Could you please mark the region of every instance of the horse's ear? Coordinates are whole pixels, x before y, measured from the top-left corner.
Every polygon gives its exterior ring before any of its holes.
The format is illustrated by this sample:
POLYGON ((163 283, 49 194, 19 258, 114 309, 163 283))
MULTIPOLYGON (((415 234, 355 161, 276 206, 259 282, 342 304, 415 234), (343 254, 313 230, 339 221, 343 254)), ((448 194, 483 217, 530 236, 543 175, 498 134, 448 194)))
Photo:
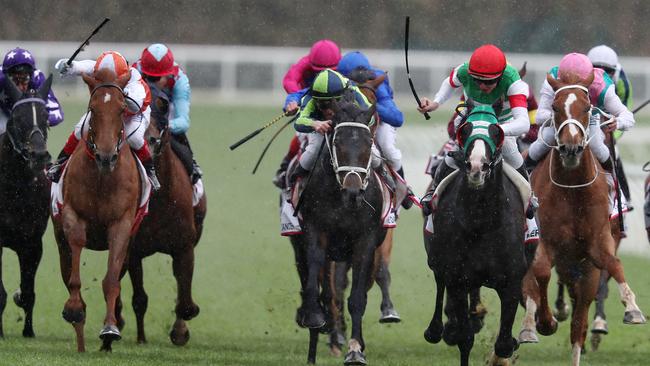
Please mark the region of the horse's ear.
POLYGON ((546 80, 550 85, 554 91, 558 89, 562 86, 562 84, 559 80, 555 79, 550 73, 548 74, 547 75, 546 80))
POLYGON ((524 78, 527 72, 527 61, 525 61, 521 69, 518 71, 520 78, 524 78))
POLYGON ((473 128, 472 124, 470 123, 465 122, 459 126, 456 132, 456 140, 461 147, 463 147, 465 142, 470 135, 471 135, 473 128))
POLYGON ((494 141, 497 148, 501 147, 503 143, 505 135, 503 129, 497 124, 491 124, 488 128, 488 133, 491 139, 494 141))
POLYGON ((52 84, 53 76, 51 73, 46 80, 39 88, 37 92, 38 96, 42 99, 47 102, 50 89, 52 84))
POLYGON ((84 81, 88 86, 90 90, 93 90, 95 87, 97 83, 97 81, 94 77, 84 73, 82 73, 81 76, 84 81))
POLYGON ((124 89, 128 83, 131 77, 131 73, 129 72, 119 77, 116 81, 116 83, 120 88, 124 89))
POLYGON ((6 76, 4 80, 4 83, 3 88, 7 94, 8 98, 14 103, 17 101, 21 98, 23 94, 21 90, 17 87, 10 77, 6 76))
POLYGON ((593 81, 595 76, 593 70, 588 77, 580 82, 579 84, 587 88, 591 85, 593 81))

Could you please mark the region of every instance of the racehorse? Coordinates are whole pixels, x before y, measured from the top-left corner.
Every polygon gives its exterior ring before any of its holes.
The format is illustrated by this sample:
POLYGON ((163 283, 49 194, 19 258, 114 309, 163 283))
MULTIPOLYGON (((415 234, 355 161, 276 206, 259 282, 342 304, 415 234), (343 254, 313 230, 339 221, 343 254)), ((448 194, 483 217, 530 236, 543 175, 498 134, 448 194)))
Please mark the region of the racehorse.
POLYGON ((427 342, 436 343, 443 339, 449 345, 457 345, 460 351, 460 365, 468 365, 476 329, 471 320, 473 310, 468 302, 468 297, 482 286, 495 288, 501 302, 500 328, 490 364, 506 364, 518 345, 512 334, 512 327, 521 295, 521 281, 526 271, 524 244, 524 199, 512 179, 524 180, 513 168, 504 166, 500 149, 504 133, 498 125, 496 114, 490 106, 477 106, 467 115, 467 121, 458 127, 457 140, 462 149, 452 155, 459 169, 442 181, 439 187, 446 187, 438 199, 437 208, 432 222, 433 234, 425 230, 424 237, 429 266, 434 273, 436 284, 436 304, 433 317, 424 335, 427 342), (442 325, 442 310, 445 289, 448 293, 445 310, 448 319, 446 324, 442 325), (506 169, 511 170, 506 177, 506 169))
MULTIPOLYGON (((22 93, 9 78, 5 78, 4 90, 8 92, 9 99, 14 103, 7 124, 7 131, 0 136, 0 224, 0 264, 3 247, 12 248, 17 254, 21 272, 20 289, 13 295, 14 303, 25 310, 23 337, 34 337, 32 322, 32 316, 35 300, 34 281, 42 253, 42 237, 46 229, 49 212, 49 184, 44 173, 44 166, 51 160, 46 145, 48 130, 48 113, 46 105, 52 80, 51 75, 37 91, 32 90, 22 93)), ((2 319, 7 297, 0 272, 0 337, 3 337, 2 319)))
POLYGON ((332 120, 334 124, 333 132, 326 139, 300 199, 305 201, 299 211, 302 216, 303 235, 291 240, 295 247, 299 244, 303 251, 296 251, 296 260, 301 256, 303 262, 297 264, 302 286, 302 304, 297 313, 297 320, 300 326, 310 328, 310 342, 308 362, 314 363, 319 329, 326 325, 329 305, 319 293, 319 289, 329 286, 328 265, 329 261, 352 263, 352 287, 347 306, 352 318, 352 332, 344 362, 346 365, 367 364, 364 352, 365 345, 362 335, 362 319, 367 302, 367 292, 372 284, 373 264, 375 251, 385 238, 386 230, 382 225, 381 209, 383 200, 378 180, 370 167, 372 139, 371 126, 375 110, 374 106, 365 111, 346 98, 335 103, 335 115, 332 120))
POLYGON ((199 314, 199 308, 192 299, 191 289, 194 265, 194 247, 198 244, 202 231, 207 208, 207 201, 204 193, 197 204, 193 208, 193 187, 180 159, 172 150, 172 137, 169 129, 167 115, 169 102, 164 93, 156 88, 152 87, 152 121, 147 130, 146 137, 152 151, 158 177, 162 187, 152 195, 149 206, 149 213, 143 220, 139 230, 131 246, 128 263, 128 271, 134 288, 132 303, 137 323, 137 343, 145 343, 144 318, 148 303, 148 297, 144 289, 142 259, 160 251, 173 257, 173 272, 177 282, 178 296, 175 312, 176 320, 170 333, 171 342, 176 345, 185 345, 189 339, 189 332, 185 322, 199 314))
POLYGON ((90 97, 86 119, 88 129, 83 138, 84 143, 78 145, 68 162, 62 179, 63 203, 60 215, 53 215, 54 230, 59 250, 62 278, 71 295, 64 305, 63 318, 75 327, 78 352, 85 352, 84 330, 86 305, 81 296, 80 259, 82 249, 108 250, 108 268, 102 284, 106 306, 106 315, 100 337, 103 341, 101 350, 110 351, 112 342, 121 339, 120 328, 124 321, 115 314, 119 311, 120 279, 125 274, 124 263, 127 254, 130 240, 137 225, 136 215, 142 182, 138 173, 137 162, 129 148, 123 148, 126 139, 123 116, 126 108, 124 89, 130 77, 130 73, 118 78, 112 70, 100 69, 92 75, 82 75, 84 82, 89 86, 90 97))
POLYGON ((588 145, 588 126, 591 110, 588 87, 593 82, 593 74, 585 80, 569 73, 562 82, 548 75, 547 80, 555 92, 553 105, 554 115, 553 121, 556 132, 556 145, 545 158, 532 177, 533 190, 539 195, 538 217, 541 229, 541 234, 535 258, 526 275, 523 285, 526 312, 519 338, 520 342, 538 342, 534 327, 543 335, 553 334, 557 329, 557 322, 549 308, 547 290, 552 268, 555 264, 561 282, 567 285, 574 306, 572 312, 571 337, 573 365, 578 365, 586 337, 588 309, 596 294, 600 270, 606 269, 618 283, 620 296, 625 308, 624 322, 628 324, 645 324, 645 318, 635 302, 635 295, 625 280, 622 264, 614 255, 615 243, 612 237, 609 220, 607 183, 588 145))

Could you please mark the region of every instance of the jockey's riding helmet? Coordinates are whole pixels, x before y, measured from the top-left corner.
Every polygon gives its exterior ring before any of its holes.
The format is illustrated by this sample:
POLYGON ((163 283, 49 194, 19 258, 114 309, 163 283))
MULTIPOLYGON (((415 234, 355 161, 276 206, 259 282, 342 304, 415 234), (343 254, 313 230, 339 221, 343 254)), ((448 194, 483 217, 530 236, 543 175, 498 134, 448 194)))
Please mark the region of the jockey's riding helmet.
POLYGON ((586 55, 579 53, 571 53, 564 56, 560 62, 558 69, 558 77, 561 81, 564 75, 571 73, 576 75, 582 79, 585 79, 590 76, 593 72, 593 66, 590 60, 586 55))
POLYGON ((329 99, 341 97, 349 85, 349 80, 336 71, 329 69, 325 69, 316 76, 311 88, 311 96, 315 99, 329 99))
POLYGON ((140 71, 144 74, 156 77, 171 75, 175 74, 174 57, 170 49, 166 46, 157 42, 156 44, 152 44, 143 50, 140 60, 140 71))
POLYGON ((341 54, 338 45, 331 40, 325 39, 313 44, 309 53, 308 58, 311 66, 313 70, 320 71, 326 69, 336 69, 338 63, 341 58, 341 54))
POLYGON ((31 75, 35 68, 35 62, 33 57, 31 53, 24 49, 18 47, 9 51, 5 56, 3 60, 2 69, 5 74, 11 74, 26 73, 31 75))
POLYGON ((112 70, 119 78, 130 72, 129 68, 128 63, 124 57, 120 53, 116 51, 106 51, 101 54, 97 59, 94 66, 94 71, 96 72, 100 69, 106 68, 112 70))
POLYGON ((491 44, 486 44, 476 49, 470 57, 469 66, 469 74, 473 77, 480 80, 491 80, 499 78, 503 73, 506 67, 506 58, 503 52, 497 47, 491 44))

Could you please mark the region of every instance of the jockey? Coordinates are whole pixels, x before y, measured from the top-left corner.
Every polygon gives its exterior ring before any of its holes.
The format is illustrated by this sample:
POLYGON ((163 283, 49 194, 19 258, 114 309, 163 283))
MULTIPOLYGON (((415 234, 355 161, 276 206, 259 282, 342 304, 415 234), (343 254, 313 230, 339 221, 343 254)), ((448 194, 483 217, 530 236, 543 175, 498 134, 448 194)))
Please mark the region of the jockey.
MULTIPOLYGON (((564 56, 558 66, 551 69, 550 74, 555 78, 561 80, 563 74, 573 73, 584 79, 588 77, 593 73, 594 80, 588 89, 591 104, 615 116, 615 122, 602 127, 604 131, 599 128, 600 122, 600 114, 593 114, 589 124, 589 147, 606 171, 612 171, 612 163, 609 150, 604 141, 605 136, 603 132, 608 133, 617 130, 626 130, 634 126, 635 122, 633 114, 629 111, 616 94, 613 82, 604 70, 594 67, 586 55, 577 53, 571 53, 564 56)), ((526 164, 530 168, 534 167, 551 149, 548 145, 553 145, 555 141, 555 129, 552 124, 542 129, 537 140, 530 146, 526 164)), ((554 92, 549 83, 545 81, 540 92, 539 108, 536 117, 537 123, 541 125, 552 118, 552 105, 554 98, 554 92)))
MULTIPOLYGON (((300 101, 312 84, 317 74, 327 68, 335 70, 341 57, 340 49, 336 43, 327 39, 317 41, 313 44, 308 55, 301 58, 297 63, 292 65, 283 78, 283 86, 288 95, 283 109, 286 115, 294 115, 299 111, 300 101)), ((280 188, 283 188, 284 176, 289 163, 300 150, 301 144, 296 134, 291 141, 289 150, 283 159, 274 179, 273 183, 280 188)))
MULTIPOLYGON (((124 113, 125 132, 129 145, 135 152, 145 169, 154 189, 158 189, 160 185, 156 176, 152 157, 147 144, 144 140, 144 134, 148 127, 151 110, 149 106, 150 102, 150 93, 149 88, 137 70, 128 66, 126 59, 117 51, 105 51, 95 60, 72 61, 71 65, 67 65, 67 59, 61 59, 55 64, 55 68, 59 70, 62 76, 72 75, 91 74, 102 68, 108 68, 115 72, 119 78, 127 74, 131 76, 123 91, 127 107, 124 113)), ((55 183, 59 181, 63 167, 76 148, 82 137, 82 127, 86 132, 89 126, 87 122, 90 118, 90 112, 86 112, 80 119, 59 155, 56 162, 48 171, 48 178, 55 183)))
MULTIPOLYGON (((312 86, 302 99, 299 114, 294 126, 298 132, 306 134, 308 142, 304 152, 300 157, 299 163, 291 179, 292 183, 298 177, 307 175, 315 164, 319 150, 325 134, 331 131, 334 112, 332 108, 332 101, 347 97, 355 101, 358 105, 364 108, 370 108, 371 105, 365 96, 359 90, 357 86, 351 84, 349 80, 334 70, 326 69, 317 75, 312 86)), ((377 157, 377 153, 373 151, 373 168, 378 168, 381 162, 377 157)))
POLYGON ((186 133, 190 126, 190 100, 191 92, 189 80, 186 74, 174 60, 173 54, 167 46, 158 43, 151 45, 144 49, 139 60, 131 66, 137 69, 150 87, 158 89, 165 93, 171 102, 169 112, 170 116, 168 124, 173 138, 179 143, 171 145, 183 163, 193 185, 202 177, 202 171, 194 159, 192 151, 186 133))
MULTIPOLYGON (((618 60, 618 57, 615 51, 606 45, 601 45, 593 48, 587 54, 593 66, 604 70, 615 84, 615 90, 622 103, 629 109, 632 107, 632 91, 631 84, 618 60)), ((629 187, 621 159, 617 153, 616 162, 616 173, 621 185, 621 188, 626 198, 628 205, 628 210, 632 209, 630 193, 629 187)), ((616 140, 622 136, 622 132, 616 130, 614 134, 616 140)))
MULTIPOLYGON (((27 50, 20 48, 14 48, 5 55, 1 69, 0 78, 0 88, 5 88, 5 79, 9 78, 23 93, 30 89, 37 89, 42 85, 45 80, 45 76, 35 65, 35 61, 32 54, 27 50)), ((63 121, 64 117, 63 111, 59 103, 52 90, 50 89, 46 106, 48 113, 48 118, 49 126, 55 126, 59 124, 63 121)), ((5 90, 0 90, 0 134, 5 132, 8 119, 11 113, 12 106, 16 101, 8 100, 7 94, 5 90)))
MULTIPOLYGON (((514 168, 528 181, 528 176, 523 163, 523 159, 517 148, 516 138, 528 131, 530 124, 528 115, 527 102, 529 87, 520 77, 518 71, 512 66, 507 64, 505 55, 499 48, 489 43, 476 49, 473 53, 468 63, 461 64, 454 69, 449 77, 444 79, 440 88, 433 100, 422 98, 421 105, 418 109, 421 113, 434 111, 450 97, 454 88, 463 87, 463 92, 466 99, 471 99, 475 104, 484 105, 492 105, 499 101, 503 103, 502 109, 498 116, 499 123, 503 130, 505 137, 502 148, 502 155, 506 162, 514 168)), ((434 176, 432 185, 421 201, 425 215, 430 214, 431 207, 430 203, 436 188, 442 179, 452 172, 455 165, 453 158, 447 156, 439 165, 434 176)), ((455 122, 457 128, 461 120, 457 118, 455 122)))

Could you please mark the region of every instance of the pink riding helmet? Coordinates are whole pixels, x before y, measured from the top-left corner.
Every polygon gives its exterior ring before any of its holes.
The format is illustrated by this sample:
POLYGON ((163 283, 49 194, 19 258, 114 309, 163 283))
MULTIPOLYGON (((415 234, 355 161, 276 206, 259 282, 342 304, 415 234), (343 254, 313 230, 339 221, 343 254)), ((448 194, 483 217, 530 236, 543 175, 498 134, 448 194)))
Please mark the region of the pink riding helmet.
POLYGON ((312 46, 308 57, 313 70, 320 71, 329 68, 335 70, 341 58, 341 54, 339 48, 336 43, 327 39, 326 39, 315 42, 312 46))
POLYGON ((558 70, 558 76, 561 80, 563 74, 572 73, 577 75, 582 79, 586 79, 589 75, 593 73, 593 66, 590 60, 586 55, 579 53, 571 53, 564 56, 560 62, 558 70))

